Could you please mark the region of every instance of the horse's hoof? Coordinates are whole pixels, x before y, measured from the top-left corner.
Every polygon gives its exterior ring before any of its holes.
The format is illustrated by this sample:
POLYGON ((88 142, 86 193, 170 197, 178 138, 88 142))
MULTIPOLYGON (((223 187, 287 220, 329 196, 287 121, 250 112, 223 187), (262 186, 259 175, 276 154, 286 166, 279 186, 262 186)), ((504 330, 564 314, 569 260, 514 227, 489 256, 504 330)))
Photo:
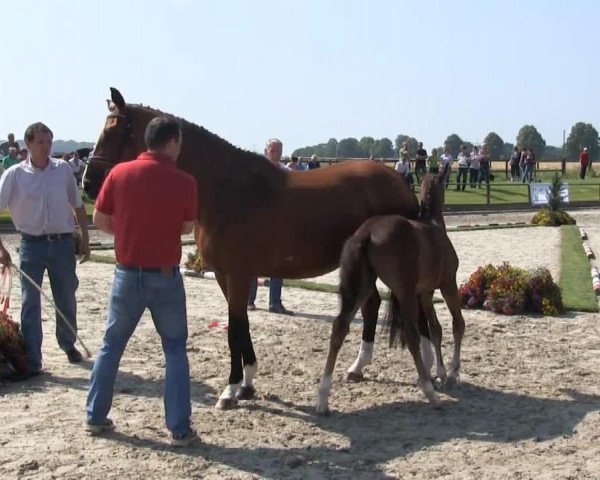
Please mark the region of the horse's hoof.
POLYGON ((237 406, 237 400, 233 398, 219 398, 219 399, 215 407, 222 410, 227 410, 232 409, 237 406))
POLYGON ((444 386, 445 388, 450 389, 455 386, 458 382, 458 377, 454 375, 449 375, 446 379, 444 386))
POLYGON ((255 396, 256 391, 254 387, 252 386, 242 386, 238 395, 238 399, 243 400, 249 400, 254 398, 255 396))
POLYGON ((347 381, 354 382, 361 382, 365 379, 364 378, 363 374, 361 374, 353 372, 348 372, 347 377, 347 381))
POLYGON ((317 415, 322 416, 330 416, 331 413, 328 407, 325 407, 317 406, 316 411, 317 415))

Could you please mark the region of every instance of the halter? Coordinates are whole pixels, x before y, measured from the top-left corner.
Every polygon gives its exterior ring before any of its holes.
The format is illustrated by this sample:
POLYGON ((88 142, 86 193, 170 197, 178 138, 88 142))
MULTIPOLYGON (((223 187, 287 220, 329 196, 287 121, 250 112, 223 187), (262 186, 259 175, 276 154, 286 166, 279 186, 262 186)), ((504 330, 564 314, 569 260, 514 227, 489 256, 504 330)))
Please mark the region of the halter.
MULTIPOLYGON (((124 137, 125 139, 133 137, 131 124, 129 115, 116 112, 112 112, 107 115, 106 119, 114 118, 125 119, 126 121, 125 129, 125 133, 124 137)), ((109 161, 111 160, 107 158, 102 156, 94 155, 88 159, 90 162, 93 161, 97 164, 99 164, 105 168, 107 172, 115 166, 115 162, 109 161)))

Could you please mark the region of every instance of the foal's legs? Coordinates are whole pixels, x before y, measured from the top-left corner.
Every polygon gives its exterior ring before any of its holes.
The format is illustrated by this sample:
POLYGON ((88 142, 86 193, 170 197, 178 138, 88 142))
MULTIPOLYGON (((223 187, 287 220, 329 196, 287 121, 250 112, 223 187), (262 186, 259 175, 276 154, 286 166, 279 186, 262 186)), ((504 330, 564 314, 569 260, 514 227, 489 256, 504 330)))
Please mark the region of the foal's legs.
POLYGON ((433 303, 433 292, 420 296, 421 306, 427 319, 431 341, 435 349, 437 362, 436 363, 436 376, 440 379, 443 384, 446 380, 446 370, 443 362, 443 358, 441 349, 442 335, 442 329, 437 317, 433 303))
MULTIPOLYGON (((366 298, 372 296, 372 291, 376 291, 376 277, 372 277, 367 284, 364 278, 359 292, 357 296, 350 295, 344 287, 344 279, 340 285, 342 306, 340 313, 334 321, 332 328, 332 333, 330 339, 330 345, 323 377, 318 389, 318 400, 316 409, 317 413, 324 414, 328 413, 329 409, 328 404, 332 381, 332 376, 339 351, 349 331, 349 326, 359 307, 365 302, 366 298), (369 289, 369 283, 372 285, 369 289)), ((372 350, 372 341, 371 343, 371 352, 372 350)))
POLYGON ((465 322, 462 315, 461 302, 456 283, 455 277, 446 282, 439 288, 452 316, 453 333, 454 341, 454 353, 449 375, 447 379, 448 385, 453 385, 458 379, 460 368, 460 354, 462 341, 465 329, 465 322))
POLYGON ((228 341, 230 352, 231 367, 228 385, 219 397, 216 407, 222 409, 226 409, 234 407, 240 394, 240 387, 244 379, 243 390, 245 398, 249 398, 254 392, 252 384, 253 376, 257 368, 257 363, 250 336, 247 312, 247 299, 251 276, 227 275, 226 280, 227 299, 229 310, 229 318, 228 341))
POLYGON ((363 331, 361 344, 357 359, 355 361, 348 370, 347 379, 350 381, 362 381, 363 377, 363 368, 372 363, 374 341, 378 316, 379 308, 381 304, 381 298, 375 284, 370 295, 362 306, 361 311, 363 318, 363 331))

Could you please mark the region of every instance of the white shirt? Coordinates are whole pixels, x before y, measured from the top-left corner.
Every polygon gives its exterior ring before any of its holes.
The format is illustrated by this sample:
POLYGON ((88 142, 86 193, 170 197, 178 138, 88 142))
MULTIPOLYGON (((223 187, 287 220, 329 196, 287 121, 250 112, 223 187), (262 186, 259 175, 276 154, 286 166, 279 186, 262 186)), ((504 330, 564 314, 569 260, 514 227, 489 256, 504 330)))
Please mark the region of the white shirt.
POLYGON ((74 159, 70 159, 69 162, 70 167, 73 174, 79 174, 81 170, 83 167, 83 163, 80 159, 76 162, 75 163, 74 159))
POLYGON ((480 168, 480 164, 481 156, 477 153, 472 152, 470 156, 471 160, 470 167, 472 169, 478 170, 480 168))
POLYGON ((407 162, 399 161, 398 161, 395 166, 395 171, 403 175, 406 175, 408 172, 409 166, 407 162))
POLYGON ((83 202, 70 166, 67 162, 50 158, 47 167, 43 170, 33 167, 30 157, 26 160, 7 169, 0 179, 0 212, 8 207, 13 222, 18 231, 32 235, 40 235, 73 232, 75 225, 72 208, 78 208, 83 206, 83 202))
POLYGON ((442 154, 440 161, 441 160, 443 166, 445 166, 448 164, 452 165, 453 157, 452 155, 448 153, 449 154, 443 153, 445 154, 442 154))
POLYGON ((460 152, 458 155, 458 163, 459 167, 467 167, 469 164, 469 159, 468 154, 464 153, 465 152, 460 152))

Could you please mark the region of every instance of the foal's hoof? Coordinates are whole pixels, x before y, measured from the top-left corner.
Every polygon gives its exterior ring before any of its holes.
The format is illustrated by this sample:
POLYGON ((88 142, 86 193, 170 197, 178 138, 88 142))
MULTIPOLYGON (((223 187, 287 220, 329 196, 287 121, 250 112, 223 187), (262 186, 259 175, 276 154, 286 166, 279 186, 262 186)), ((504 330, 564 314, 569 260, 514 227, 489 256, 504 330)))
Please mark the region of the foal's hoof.
POLYGON ((224 410, 228 410, 233 408, 237 406, 237 400, 233 398, 219 398, 219 399, 215 407, 218 409, 224 410))
POLYGON ((255 396, 255 392, 256 394, 255 388, 252 386, 246 386, 242 387, 238 395, 238 399, 242 400, 246 400, 253 399, 255 396))
POLYGON ((449 375, 446 379, 446 380, 444 384, 445 388, 449 389, 455 386, 458 382, 458 377, 454 375, 449 375))
POLYGON ((316 408, 316 414, 319 416, 324 416, 322 417, 329 416, 330 416, 331 413, 328 407, 324 407, 318 406, 316 408))
POLYGON ((347 381, 352 382, 361 382, 365 379, 364 378, 363 374, 352 372, 348 372, 347 377, 347 381))

